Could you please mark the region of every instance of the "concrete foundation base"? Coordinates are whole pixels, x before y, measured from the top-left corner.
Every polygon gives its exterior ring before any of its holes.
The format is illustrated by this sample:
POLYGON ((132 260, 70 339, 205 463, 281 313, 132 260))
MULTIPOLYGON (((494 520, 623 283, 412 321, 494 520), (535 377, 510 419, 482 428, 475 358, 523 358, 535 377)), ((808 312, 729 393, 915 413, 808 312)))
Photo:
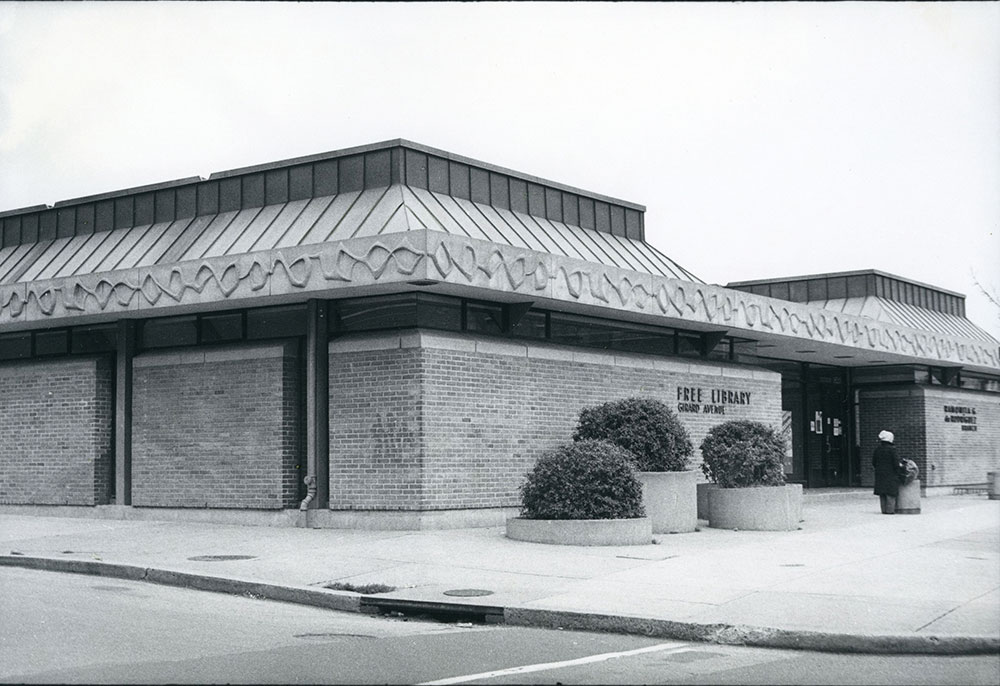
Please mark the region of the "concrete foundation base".
POLYGON ((595 546, 630 545, 646 545, 652 543, 652 530, 649 517, 630 519, 590 520, 532 520, 517 517, 507 521, 507 537, 515 540, 562 545, 595 546))
POLYGON ((251 526, 378 530, 427 530, 490 527, 502 527, 509 518, 517 515, 520 511, 517 507, 430 511, 335 511, 314 509, 303 511, 297 509, 275 510, 204 509, 184 508, 147 508, 112 505, 90 507, 72 506, 2 505, 0 513, 40 516, 147 521, 195 522, 251 526))
POLYGON ((920 500, 921 498, 921 481, 916 479, 908 484, 900 485, 896 501, 895 514, 920 514, 921 510, 920 500))

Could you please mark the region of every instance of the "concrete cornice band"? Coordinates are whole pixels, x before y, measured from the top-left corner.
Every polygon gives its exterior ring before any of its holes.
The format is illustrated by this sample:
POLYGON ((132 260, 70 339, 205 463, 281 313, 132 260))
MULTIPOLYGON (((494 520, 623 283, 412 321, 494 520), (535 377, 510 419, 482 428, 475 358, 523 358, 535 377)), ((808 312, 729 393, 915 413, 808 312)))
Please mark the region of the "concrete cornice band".
POLYGON ((883 322, 705 284, 697 284, 435 231, 419 230, 134 269, 0 286, 0 329, 10 331, 134 317, 164 316, 189 311, 274 304, 320 297, 344 297, 413 289, 409 282, 437 281, 434 291, 504 301, 526 301, 575 306, 580 312, 699 329, 727 329, 730 334, 753 339, 774 336, 910 357, 917 362, 963 366, 994 373, 1000 370, 1000 350, 981 342, 901 327, 883 322))

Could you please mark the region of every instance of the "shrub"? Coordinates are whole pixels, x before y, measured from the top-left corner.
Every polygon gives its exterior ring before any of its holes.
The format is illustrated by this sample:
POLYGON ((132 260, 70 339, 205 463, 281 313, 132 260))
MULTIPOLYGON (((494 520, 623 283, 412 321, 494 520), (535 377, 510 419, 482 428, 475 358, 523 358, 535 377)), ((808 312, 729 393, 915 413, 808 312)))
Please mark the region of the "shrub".
POLYGON ((627 451, 606 441, 583 440, 559 448, 541 457, 520 488, 523 517, 531 519, 611 519, 644 517, 641 485, 634 476, 633 458, 627 451))
POLYGON ((649 398, 629 398, 582 409, 573 440, 594 439, 607 440, 629 451, 635 456, 637 469, 641 471, 682 471, 687 468, 693 447, 687 431, 676 415, 662 402, 649 398))
POLYGON ((703 461, 702 470, 709 479, 724 488, 759 486, 776 486, 784 484, 783 459, 785 448, 785 439, 772 428, 759 422, 736 420, 714 426, 707 434, 701 445, 703 461))

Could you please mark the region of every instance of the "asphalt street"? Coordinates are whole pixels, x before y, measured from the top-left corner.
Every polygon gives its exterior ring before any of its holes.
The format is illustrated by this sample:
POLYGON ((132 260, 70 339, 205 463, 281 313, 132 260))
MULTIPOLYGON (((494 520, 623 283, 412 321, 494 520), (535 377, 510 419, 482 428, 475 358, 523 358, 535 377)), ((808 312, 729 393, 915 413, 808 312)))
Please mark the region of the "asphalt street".
POLYGON ((595 683, 846 684, 992 684, 1000 682, 1000 656, 959 657, 844 655, 699 644, 623 635, 436 622, 369 616, 116 579, 9 568, 0 570, 0 681, 34 683, 595 683))

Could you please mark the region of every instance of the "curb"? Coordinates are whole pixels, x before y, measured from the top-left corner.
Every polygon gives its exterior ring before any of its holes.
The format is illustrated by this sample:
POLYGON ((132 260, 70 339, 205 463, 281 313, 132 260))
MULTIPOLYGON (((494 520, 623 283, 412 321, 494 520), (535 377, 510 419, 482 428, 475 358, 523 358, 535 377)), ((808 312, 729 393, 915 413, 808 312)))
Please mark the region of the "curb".
POLYGON ((513 626, 616 633, 724 645, 841 653, 955 655, 1000 654, 1000 636, 885 634, 847 634, 726 624, 702 624, 636 617, 544 610, 517 607, 489 608, 456 603, 417 601, 301 587, 288 586, 100 561, 52 558, 16 555, 0 555, 0 566, 94 575, 286 602, 347 612, 370 613, 378 608, 441 611, 462 614, 473 608, 488 617, 487 622, 513 626))
POLYGON ((50 571, 74 573, 141 581, 214 592, 249 596, 255 598, 287 602, 349 612, 361 612, 361 596, 351 593, 271 584, 160 569, 99 561, 21 556, 0 555, 0 566, 7 566, 50 571))
POLYGON ((504 615, 506 624, 514 626, 609 632, 724 645, 840 653, 963 655, 1000 654, 1000 636, 856 634, 848 634, 727 624, 702 624, 635 617, 517 608, 506 608, 504 615))

